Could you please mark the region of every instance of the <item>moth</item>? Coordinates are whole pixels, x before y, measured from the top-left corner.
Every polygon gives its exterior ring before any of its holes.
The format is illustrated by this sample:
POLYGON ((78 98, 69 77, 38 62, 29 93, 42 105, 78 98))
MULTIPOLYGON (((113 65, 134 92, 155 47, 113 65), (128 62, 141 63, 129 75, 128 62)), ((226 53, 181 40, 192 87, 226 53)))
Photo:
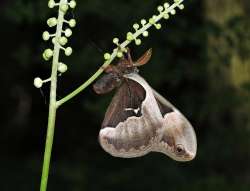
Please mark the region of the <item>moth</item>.
POLYGON ((191 124, 180 111, 167 100, 154 90, 138 73, 138 67, 147 63, 150 59, 153 51, 150 49, 135 62, 132 60, 129 49, 123 58, 115 65, 110 66, 104 70, 107 72, 93 86, 94 91, 98 94, 105 94, 116 88, 117 90, 106 112, 99 134, 99 141, 103 149, 114 157, 130 158, 143 156, 151 152, 159 152, 164 154, 177 161, 190 161, 195 157, 197 148, 196 134, 191 124))

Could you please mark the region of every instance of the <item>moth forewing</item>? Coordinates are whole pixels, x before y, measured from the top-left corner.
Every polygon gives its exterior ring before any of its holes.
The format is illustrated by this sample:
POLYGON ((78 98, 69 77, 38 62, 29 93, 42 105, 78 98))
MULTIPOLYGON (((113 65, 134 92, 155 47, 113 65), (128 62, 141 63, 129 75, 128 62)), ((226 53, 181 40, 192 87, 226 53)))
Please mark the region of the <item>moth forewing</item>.
POLYGON ((111 102, 105 115, 104 121, 101 130, 99 134, 99 139, 100 143, 104 150, 114 156, 119 157, 128 158, 142 156, 146 154, 151 151, 154 143, 157 138, 157 130, 161 127, 162 117, 158 107, 152 91, 150 87, 142 77, 135 73, 129 74, 123 76, 127 79, 118 90, 111 102))
POLYGON ((160 124, 162 117, 161 113, 159 109, 155 98, 151 87, 148 84, 139 74, 135 73, 131 73, 123 76, 136 82, 142 86, 146 93, 146 96, 145 101, 142 105, 144 108, 143 112, 145 113, 143 114, 147 114, 147 116, 154 125, 160 125, 160 124))

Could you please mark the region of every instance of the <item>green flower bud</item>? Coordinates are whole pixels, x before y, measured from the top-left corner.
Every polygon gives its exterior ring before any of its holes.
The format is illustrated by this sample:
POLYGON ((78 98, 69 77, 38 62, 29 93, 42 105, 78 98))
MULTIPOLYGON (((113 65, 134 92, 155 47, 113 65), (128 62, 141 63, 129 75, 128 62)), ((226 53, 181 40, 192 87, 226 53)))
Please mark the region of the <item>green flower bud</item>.
POLYGON ((144 19, 142 19, 141 22, 141 23, 143 26, 148 22, 144 19))
POLYGON ((119 41, 119 39, 118 38, 114 38, 113 41, 114 44, 118 45, 119 41))
POLYGON ((35 78, 33 83, 36 88, 41 88, 43 84, 43 80, 41 78, 37 77, 35 78))
POLYGON ((68 68, 66 64, 60 62, 58 65, 58 71, 61 73, 65 73, 66 72, 68 68))
POLYGON ((135 23, 133 26, 134 29, 137 30, 140 28, 139 24, 135 23))
POLYGON ((140 44, 141 46, 141 40, 140 39, 136 39, 135 42, 135 44, 139 46, 140 44))
POLYGON ((157 30, 161 29, 162 25, 161 27, 161 24, 157 23, 159 24, 155 24, 156 29, 159 29, 157 30))
POLYGON ((164 8, 166 9, 170 7, 169 3, 164 3, 164 8))
POLYGON ((69 22, 69 26, 73 28, 74 27, 76 26, 76 20, 75 19, 71 19, 69 22))
POLYGON ((129 32, 127 34, 127 40, 130 41, 134 40, 134 38, 133 33, 129 32))
POLYGON ((56 37, 53 37, 52 39, 52 43, 55 44, 56 42, 56 37))
POLYGON ((178 6, 180 10, 183 10, 185 8, 183 4, 181 4, 178 6))
POLYGON ((65 50, 65 54, 66 56, 70 56, 71 55, 73 51, 71 47, 67 47, 65 50))
POLYGON ((46 49, 44 52, 44 56, 48 58, 49 60, 53 55, 53 51, 50 49, 46 49))
POLYGON ((105 60, 109 60, 111 57, 112 56, 108 53, 106 53, 105 52, 104 57, 105 60))
POLYGON ((53 27, 57 25, 57 19, 54 17, 50 18, 47 20, 47 23, 49 27, 53 27))
POLYGON ((43 40, 47 41, 48 40, 50 39, 50 35, 48 31, 44 31, 42 35, 43 40))
POLYGON ((68 41, 69 40, 65 37, 63 36, 59 38, 59 41, 58 41, 60 45, 64 46, 68 41))
POLYGON ((167 20, 168 19, 171 17, 169 15, 166 11, 166 13, 164 13, 163 18, 167 20))
POLYGON ((122 51, 118 51, 117 53, 117 57, 120 58, 123 56, 123 52, 122 51))
POLYGON ((72 30, 69 28, 68 27, 65 31, 65 35, 66 37, 70 37, 72 34, 72 30))
POLYGON ((127 49, 125 48, 121 48, 121 51, 127 53, 127 49))
POLYGON ((149 36, 149 32, 148 31, 144 31, 143 34, 144 37, 148 37, 149 36))
POLYGON ((49 60, 49 58, 45 56, 47 55, 44 53, 42 55, 44 60, 47 61, 49 60))
POLYGON ((158 8, 157 8, 159 12, 161 12, 165 9, 164 8, 163 6, 158 6, 158 8))
POLYGON ((61 4, 60 6, 60 10, 65 13, 66 13, 69 8, 68 4, 61 4))
POLYGON ((176 13, 176 9, 175 11, 174 9, 169 12, 173 15, 177 14, 176 13))
POLYGON ((54 8, 55 6, 55 1, 53 0, 49 0, 48 5, 49 8, 54 8))
POLYGON ((156 15, 152 15, 154 16, 152 17, 156 22, 157 16, 156 15))
POLYGON ((149 21, 149 23, 153 25, 154 23, 155 25, 155 20, 152 18, 150 18, 149 21))
POLYGON ((76 1, 75 0, 71 0, 69 3, 70 8, 74 9, 76 6, 76 1))

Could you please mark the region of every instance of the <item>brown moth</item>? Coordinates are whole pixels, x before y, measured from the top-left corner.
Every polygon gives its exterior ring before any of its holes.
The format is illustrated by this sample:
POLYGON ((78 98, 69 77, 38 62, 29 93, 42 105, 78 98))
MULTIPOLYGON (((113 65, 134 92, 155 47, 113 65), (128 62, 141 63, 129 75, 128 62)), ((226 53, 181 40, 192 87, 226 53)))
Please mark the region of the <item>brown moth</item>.
POLYGON ((197 148, 196 136, 192 126, 189 122, 173 105, 154 90, 149 85, 138 73, 137 67, 146 64, 150 59, 152 52, 150 48, 138 61, 134 62, 132 61, 129 50, 126 56, 119 61, 117 65, 109 67, 106 71, 107 73, 99 80, 94 85, 94 89, 96 93, 101 94, 106 93, 115 88, 118 88, 116 93, 111 102, 106 112, 99 135, 99 141, 104 150, 113 156, 125 158, 139 157, 151 152, 159 152, 163 153, 177 161, 190 161, 195 157, 197 148))

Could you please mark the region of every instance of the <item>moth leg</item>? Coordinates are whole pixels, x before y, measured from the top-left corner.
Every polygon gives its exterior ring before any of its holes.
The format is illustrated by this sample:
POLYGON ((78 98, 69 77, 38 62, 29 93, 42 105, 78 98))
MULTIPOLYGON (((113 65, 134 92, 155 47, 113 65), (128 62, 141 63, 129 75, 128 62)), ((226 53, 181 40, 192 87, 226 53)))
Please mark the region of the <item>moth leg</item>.
POLYGON ((126 60, 129 62, 126 62, 126 65, 130 66, 128 67, 133 67, 133 61, 131 56, 131 52, 129 48, 127 48, 126 58, 127 56, 126 60))

